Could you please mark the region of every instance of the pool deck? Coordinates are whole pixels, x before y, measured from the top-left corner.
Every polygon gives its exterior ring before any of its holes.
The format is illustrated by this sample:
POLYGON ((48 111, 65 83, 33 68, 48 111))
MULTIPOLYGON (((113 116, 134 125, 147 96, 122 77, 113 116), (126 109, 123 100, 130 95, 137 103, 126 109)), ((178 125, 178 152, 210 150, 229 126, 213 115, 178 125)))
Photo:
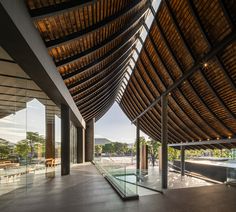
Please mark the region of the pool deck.
POLYGON ((206 211, 211 212, 228 212, 236 211, 236 203, 235 199, 236 193, 236 188, 223 185, 204 186, 195 188, 189 188, 168 190, 164 191, 164 195, 160 194, 141 196, 139 200, 123 202, 120 198, 107 182, 98 172, 94 166, 90 164, 74 166, 70 175, 62 177, 58 176, 49 181, 36 186, 22 193, 16 192, 18 191, 11 192, 0 197, 0 212, 32 212, 45 211, 70 212, 74 211, 85 212, 98 212, 102 211, 121 212, 144 212, 161 211, 165 212, 174 211, 178 212, 183 211, 193 212, 197 211, 201 212, 206 211))

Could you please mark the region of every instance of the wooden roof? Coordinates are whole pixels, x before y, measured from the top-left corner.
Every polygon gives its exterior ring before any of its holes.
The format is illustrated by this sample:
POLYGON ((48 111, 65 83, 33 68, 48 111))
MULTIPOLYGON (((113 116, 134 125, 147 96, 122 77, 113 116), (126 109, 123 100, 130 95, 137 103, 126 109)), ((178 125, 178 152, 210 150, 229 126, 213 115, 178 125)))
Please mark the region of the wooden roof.
POLYGON ((98 0, 94 1, 62 0, 27 0, 26 3, 35 26, 39 32, 48 50, 49 55, 51 56, 57 68, 69 90, 85 121, 95 118, 97 120, 110 108, 114 101, 122 81, 140 30, 141 26, 144 21, 149 4, 147 0, 98 0))
MULTIPOLYGON (((232 138, 236 135, 236 33, 236 5, 234 0, 227 0, 223 1, 219 0, 162 0, 140 54, 128 84, 122 97, 118 102, 122 109, 129 118, 132 121, 150 106, 153 102, 170 88, 178 81, 179 85, 168 94, 168 143, 175 143, 232 138)), ((140 129, 153 138, 159 140, 161 136, 161 103, 159 102, 139 118, 140 129)), ((235 147, 235 144, 226 143, 203 146, 194 146, 188 148, 230 148, 235 147)))

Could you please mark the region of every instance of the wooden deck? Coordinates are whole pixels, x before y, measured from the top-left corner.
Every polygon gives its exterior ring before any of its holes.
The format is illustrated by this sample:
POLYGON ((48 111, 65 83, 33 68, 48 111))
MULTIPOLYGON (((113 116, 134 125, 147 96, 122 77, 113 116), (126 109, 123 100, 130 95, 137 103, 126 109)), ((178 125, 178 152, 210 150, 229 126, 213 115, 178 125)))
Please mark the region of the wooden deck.
POLYGON ((0 212, 8 212, 49 211, 68 211, 90 212, 109 211, 116 212, 120 211, 124 212, 129 211, 138 211, 142 212, 161 211, 167 212, 168 211, 215 211, 213 212, 220 211, 229 212, 236 211, 236 200, 235 202, 236 191, 236 187, 228 187, 224 185, 218 185, 203 187, 171 190, 167 190, 164 195, 158 194, 140 197, 139 200, 124 202, 120 198, 101 175, 97 171, 93 165, 87 164, 74 167, 70 176, 59 177, 28 190, 24 195, 16 191, 0 197, 0 212))

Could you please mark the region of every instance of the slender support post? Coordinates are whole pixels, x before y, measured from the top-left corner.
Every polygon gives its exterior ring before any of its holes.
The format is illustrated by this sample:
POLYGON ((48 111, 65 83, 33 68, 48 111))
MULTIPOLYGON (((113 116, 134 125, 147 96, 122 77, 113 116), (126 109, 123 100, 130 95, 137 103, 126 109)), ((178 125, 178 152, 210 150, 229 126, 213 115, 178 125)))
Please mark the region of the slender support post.
POLYGON ((185 147, 183 146, 181 146, 181 176, 184 176, 185 174, 185 147))
POLYGON ((136 127, 136 169, 139 170, 140 168, 140 132, 139 125, 139 121, 137 118, 136 127))
POLYGON ((140 148, 141 152, 140 157, 141 155, 140 162, 140 169, 143 171, 147 172, 148 168, 148 145, 144 144, 139 145, 141 146, 140 148))
POLYGON ((168 184, 168 149, 167 151, 168 137, 167 122, 168 116, 167 112, 168 100, 168 96, 167 95, 163 95, 161 98, 161 119, 161 134, 162 152, 162 188, 165 189, 167 188, 168 184))
POLYGON ((63 105, 62 103, 61 108, 61 175, 66 175, 70 174, 70 123, 69 108, 67 105, 63 105))
POLYGON ((46 143, 45 154, 45 158, 48 159, 52 158, 55 159, 55 125, 54 120, 46 119, 46 143))
POLYGON ((77 163, 84 163, 85 161, 85 129, 82 127, 78 127, 77 130, 77 163))
POLYGON ((93 161, 94 157, 94 124, 95 120, 94 118, 92 119, 86 123, 85 140, 85 160, 86 162, 90 162, 93 161))
POLYGON ((145 157, 146 161, 146 170, 148 170, 148 145, 146 145, 146 153, 145 157))

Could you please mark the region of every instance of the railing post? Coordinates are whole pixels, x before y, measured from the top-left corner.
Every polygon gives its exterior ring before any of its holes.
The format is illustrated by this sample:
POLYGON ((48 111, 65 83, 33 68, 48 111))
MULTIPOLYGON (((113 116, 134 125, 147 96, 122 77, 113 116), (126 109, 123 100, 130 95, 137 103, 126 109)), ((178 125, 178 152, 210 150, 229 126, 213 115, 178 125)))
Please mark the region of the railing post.
POLYGON ((139 123, 139 119, 137 119, 136 126, 136 169, 139 170, 140 168, 140 134, 139 123))
POLYGON ((184 176, 185 174, 185 148, 182 144, 181 149, 181 176, 184 176))

